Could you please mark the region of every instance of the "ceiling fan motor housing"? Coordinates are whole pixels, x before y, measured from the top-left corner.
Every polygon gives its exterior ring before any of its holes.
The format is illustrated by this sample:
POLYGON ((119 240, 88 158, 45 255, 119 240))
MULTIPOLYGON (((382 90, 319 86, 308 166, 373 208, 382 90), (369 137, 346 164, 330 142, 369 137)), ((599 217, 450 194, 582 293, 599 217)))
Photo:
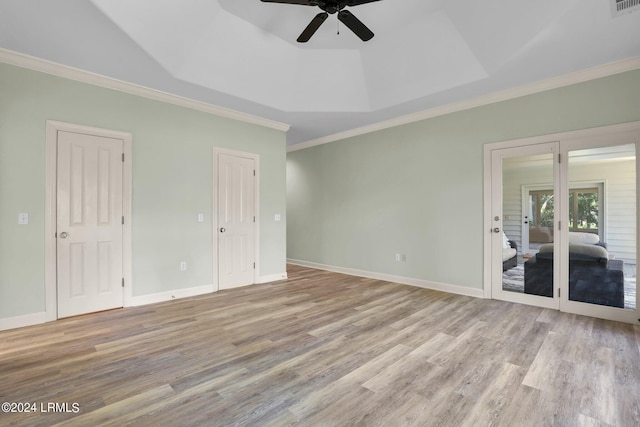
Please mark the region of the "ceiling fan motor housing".
POLYGON ((334 14, 346 6, 343 4, 346 2, 332 1, 320 1, 318 6, 323 10, 330 14, 334 14))

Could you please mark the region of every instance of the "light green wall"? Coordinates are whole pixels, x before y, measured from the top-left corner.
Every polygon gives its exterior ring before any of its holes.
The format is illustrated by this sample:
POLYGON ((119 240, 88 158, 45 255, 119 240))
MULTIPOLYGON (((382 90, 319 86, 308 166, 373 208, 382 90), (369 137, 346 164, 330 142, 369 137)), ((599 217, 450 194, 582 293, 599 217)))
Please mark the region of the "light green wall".
POLYGON ((287 157, 287 258, 341 267, 383 273, 472 288, 482 288, 483 267, 483 144, 488 143, 640 120, 640 71, 634 71, 418 122, 289 153, 287 157), (406 253, 407 262, 395 262, 394 253, 406 253))
POLYGON ((213 146, 260 154, 260 276, 266 276, 285 272, 286 223, 273 221, 275 213, 286 213, 285 173, 286 151, 285 133, 176 106, 60 78, 0 63, 0 319, 44 311, 45 121, 54 120, 127 132, 133 134, 133 296, 213 284, 212 237, 212 200, 213 146), (29 212, 30 225, 17 225, 18 212, 29 212), (186 272, 179 272, 179 262, 184 260, 189 264, 186 272), (197 223, 197 213, 205 213, 205 223, 197 223))

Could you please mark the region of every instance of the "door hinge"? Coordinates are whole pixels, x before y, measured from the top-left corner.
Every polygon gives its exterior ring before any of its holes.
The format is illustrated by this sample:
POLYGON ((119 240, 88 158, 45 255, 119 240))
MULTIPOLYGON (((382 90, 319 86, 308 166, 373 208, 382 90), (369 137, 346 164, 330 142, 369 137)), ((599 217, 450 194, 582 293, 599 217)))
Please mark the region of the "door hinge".
POLYGON ((122 286, 124 289, 125 285, 125 280, 126 279, 122 278, 122 286))
POLYGON ((126 154, 122 153, 122 162, 126 161, 125 160, 125 155, 126 154))
POLYGON ((561 155, 562 154, 558 153, 558 162, 560 165, 561 161, 561 155))
POLYGON ((253 173, 254 178, 256 175, 256 171, 254 168, 253 173))
POLYGON ((126 217, 122 216, 122 223, 124 226, 125 222, 125 218, 126 217))
POLYGON ((256 263, 254 261, 253 265, 253 269, 257 268, 256 267, 256 263))
POLYGON ((561 221, 558 221, 558 230, 561 231, 561 221))
POLYGON ((253 221, 255 224, 256 220, 256 218, 254 215, 253 217, 253 221))
POLYGON ((560 299, 561 293, 561 288, 558 288, 558 296, 560 299))

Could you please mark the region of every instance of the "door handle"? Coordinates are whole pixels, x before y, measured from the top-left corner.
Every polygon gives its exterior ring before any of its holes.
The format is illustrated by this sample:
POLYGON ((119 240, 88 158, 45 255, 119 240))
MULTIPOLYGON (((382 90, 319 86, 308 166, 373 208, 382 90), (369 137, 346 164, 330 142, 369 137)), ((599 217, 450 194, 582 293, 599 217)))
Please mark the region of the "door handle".
POLYGON ((68 237, 68 233, 66 232, 61 232, 59 236, 62 239, 66 239, 68 237))
POLYGON ((495 233, 499 233, 500 232, 500 228, 497 227, 493 229, 494 234, 495 233))
POLYGON ((222 233, 223 233, 227 230, 226 229, 222 227, 218 230, 222 233))

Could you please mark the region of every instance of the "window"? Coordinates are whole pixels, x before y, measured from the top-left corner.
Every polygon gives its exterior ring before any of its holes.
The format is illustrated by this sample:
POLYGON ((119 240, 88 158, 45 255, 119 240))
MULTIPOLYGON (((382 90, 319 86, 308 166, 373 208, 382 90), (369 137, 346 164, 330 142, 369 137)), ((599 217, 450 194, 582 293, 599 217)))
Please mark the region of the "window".
MULTIPOLYGON (((597 234, 604 240, 602 225, 603 217, 603 183, 596 183, 592 182, 581 184, 575 183, 569 191, 569 230, 573 232, 585 232, 597 234)), ((531 243, 544 243, 553 242, 554 200, 553 189, 541 189, 537 190, 528 190, 528 197, 529 203, 528 208, 529 216, 524 218, 529 222, 529 238, 531 243)))
POLYGON ((579 189, 573 189, 569 190, 569 225, 570 231, 583 232, 587 232, 599 234, 600 202, 599 204, 599 192, 598 188, 583 188, 579 189))
POLYGON ((530 203, 532 219, 530 222, 530 228, 548 227, 553 228, 554 210, 554 199, 553 190, 539 190, 537 191, 530 191, 530 203))

